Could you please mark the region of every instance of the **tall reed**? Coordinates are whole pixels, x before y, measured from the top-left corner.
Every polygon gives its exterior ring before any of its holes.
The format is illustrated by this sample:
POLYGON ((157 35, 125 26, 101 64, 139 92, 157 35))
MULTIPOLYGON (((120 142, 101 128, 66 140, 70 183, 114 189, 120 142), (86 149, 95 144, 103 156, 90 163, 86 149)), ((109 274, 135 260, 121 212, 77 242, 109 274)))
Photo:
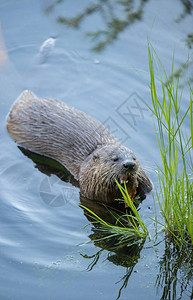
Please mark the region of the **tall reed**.
POLYGON ((190 99, 184 113, 184 106, 181 105, 183 100, 184 87, 180 87, 180 77, 174 78, 174 58, 173 60, 170 80, 169 81, 164 68, 153 47, 149 44, 148 47, 150 79, 150 84, 152 104, 150 107, 154 115, 156 133, 159 150, 161 155, 162 165, 158 166, 159 186, 156 190, 156 194, 165 223, 165 229, 167 234, 173 238, 177 244, 187 246, 187 242, 193 244, 193 163, 192 159, 193 141, 193 109, 192 90, 189 84, 190 99), (154 65, 156 65, 156 70, 159 74, 158 83, 161 87, 161 96, 157 91, 155 71, 154 65), (185 132, 185 125, 189 124, 188 132, 185 132))

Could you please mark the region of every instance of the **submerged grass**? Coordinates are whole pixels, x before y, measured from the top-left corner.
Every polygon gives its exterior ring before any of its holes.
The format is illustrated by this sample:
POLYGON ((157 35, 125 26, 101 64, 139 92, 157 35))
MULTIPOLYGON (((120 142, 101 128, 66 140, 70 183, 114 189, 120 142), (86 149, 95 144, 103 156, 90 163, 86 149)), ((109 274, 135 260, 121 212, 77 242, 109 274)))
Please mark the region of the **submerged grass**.
POLYGON ((158 166, 159 184, 159 189, 156 190, 156 194, 165 223, 164 227, 168 236, 171 236, 177 244, 187 246, 187 243, 193 245, 193 163, 192 159, 193 139, 193 109, 192 90, 189 85, 190 95, 189 103, 185 112, 182 113, 181 103, 183 98, 183 88, 180 88, 179 77, 175 78, 174 73, 174 58, 172 64, 171 79, 169 80, 162 64, 150 43, 148 47, 149 59, 149 66, 151 85, 150 84, 152 103, 152 107, 150 107, 155 117, 155 122, 156 134, 162 161, 162 166, 158 166), (159 80, 162 90, 162 96, 158 96, 155 82, 154 63, 156 64, 159 75, 159 80), (190 124, 190 129, 188 133, 184 132, 185 122, 190 124))

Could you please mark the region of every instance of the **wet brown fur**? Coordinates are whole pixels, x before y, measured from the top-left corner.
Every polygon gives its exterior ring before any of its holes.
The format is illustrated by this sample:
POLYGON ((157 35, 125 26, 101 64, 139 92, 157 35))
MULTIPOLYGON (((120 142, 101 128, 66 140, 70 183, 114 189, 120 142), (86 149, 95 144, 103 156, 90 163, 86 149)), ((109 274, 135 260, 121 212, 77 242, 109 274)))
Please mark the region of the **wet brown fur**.
POLYGON ((115 199, 121 196, 116 184, 115 179, 119 181, 122 175, 128 180, 127 187, 132 198, 136 194, 143 195, 152 190, 152 184, 141 167, 135 156, 131 150, 123 146, 111 133, 111 132, 98 121, 84 113, 59 101, 46 98, 37 98, 34 94, 29 91, 24 91, 14 103, 7 117, 6 124, 8 132, 17 143, 34 152, 53 158, 63 164, 79 181, 81 192, 88 198, 105 202, 111 202, 115 199), (128 172, 123 166, 125 161, 135 161, 135 170, 128 172))

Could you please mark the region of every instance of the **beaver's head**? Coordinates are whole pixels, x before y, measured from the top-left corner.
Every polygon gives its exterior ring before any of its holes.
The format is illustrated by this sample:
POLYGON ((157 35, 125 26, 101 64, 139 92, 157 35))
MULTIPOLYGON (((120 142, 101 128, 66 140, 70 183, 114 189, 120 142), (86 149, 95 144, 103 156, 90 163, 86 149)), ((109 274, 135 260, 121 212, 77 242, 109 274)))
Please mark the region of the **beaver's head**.
POLYGON ((110 202, 117 198, 122 197, 116 184, 116 180, 122 185, 125 181, 128 189, 131 193, 132 198, 136 194, 136 190, 138 186, 137 175, 140 167, 139 163, 135 156, 133 152, 127 148, 119 144, 111 144, 107 145, 103 145, 99 147, 86 158, 80 167, 79 180, 81 192, 87 197, 93 199, 106 202, 110 202))

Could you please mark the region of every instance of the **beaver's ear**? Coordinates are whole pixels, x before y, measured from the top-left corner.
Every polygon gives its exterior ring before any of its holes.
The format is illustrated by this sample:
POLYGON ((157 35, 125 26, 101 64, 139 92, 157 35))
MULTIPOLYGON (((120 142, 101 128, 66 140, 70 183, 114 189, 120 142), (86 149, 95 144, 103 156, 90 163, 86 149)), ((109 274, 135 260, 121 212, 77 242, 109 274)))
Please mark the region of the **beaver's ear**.
POLYGON ((95 161, 99 159, 100 155, 99 157, 99 154, 94 154, 93 157, 94 162, 95 161))

